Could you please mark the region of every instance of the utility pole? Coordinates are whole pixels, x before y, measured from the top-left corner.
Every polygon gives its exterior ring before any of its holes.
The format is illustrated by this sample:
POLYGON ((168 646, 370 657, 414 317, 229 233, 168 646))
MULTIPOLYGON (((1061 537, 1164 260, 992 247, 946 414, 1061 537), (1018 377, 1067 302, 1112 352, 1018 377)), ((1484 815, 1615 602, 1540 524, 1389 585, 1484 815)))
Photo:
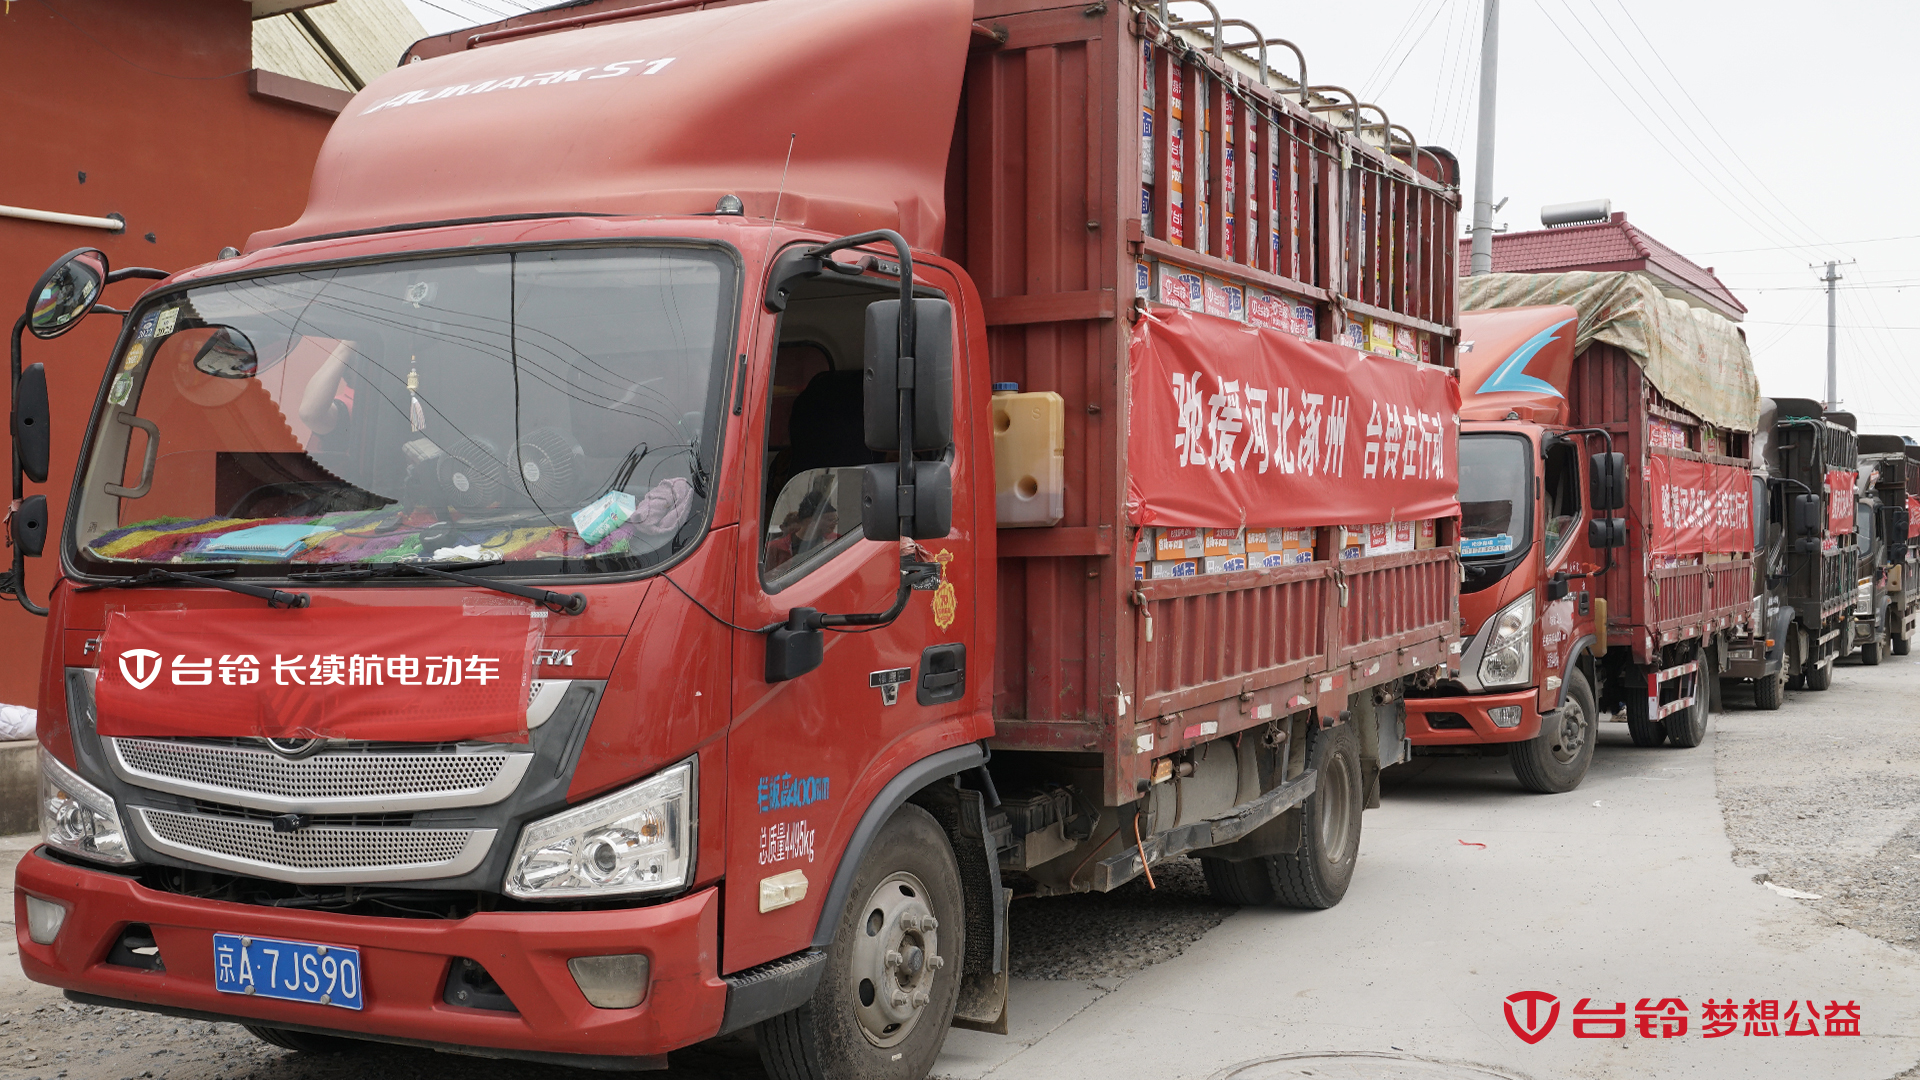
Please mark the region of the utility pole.
POLYGON ((1485 7, 1480 76, 1480 88, 1470 260, 1470 276, 1477 276, 1492 272, 1493 188, 1495 109, 1497 74, 1498 0, 1485 0, 1485 7))
POLYGON ((1829 411, 1837 409, 1839 402, 1837 395, 1836 307, 1835 285, 1843 276, 1836 273, 1836 267, 1842 263, 1828 260, 1825 264, 1825 275, 1821 280, 1827 284, 1827 340, 1825 409, 1829 411))

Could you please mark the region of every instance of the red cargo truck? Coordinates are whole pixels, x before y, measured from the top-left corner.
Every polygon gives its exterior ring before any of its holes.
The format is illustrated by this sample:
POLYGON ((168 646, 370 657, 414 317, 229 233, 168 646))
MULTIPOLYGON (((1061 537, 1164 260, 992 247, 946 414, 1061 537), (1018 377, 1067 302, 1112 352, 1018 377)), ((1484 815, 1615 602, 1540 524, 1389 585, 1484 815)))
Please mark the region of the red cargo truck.
MULTIPOLYGON (((1745 432, 1713 425, 1676 403, 1658 384, 1688 354, 1664 343, 1658 320, 1670 302, 1629 274, 1495 275, 1473 279, 1467 299, 1565 296, 1575 302, 1463 313, 1461 473, 1464 650, 1459 675, 1430 691, 1416 691, 1408 704, 1408 736, 1417 747, 1508 747, 1516 777, 1527 790, 1552 794, 1577 787, 1590 765, 1600 711, 1623 711, 1637 745, 1695 746, 1703 736, 1722 636, 1752 620, 1750 482, 1745 432)), ((1755 385, 1743 345, 1697 350, 1709 360, 1724 354, 1740 370, 1714 383, 1735 388, 1730 413, 1742 415, 1755 385)))
MULTIPOLYGON (((1404 756, 1403 689, 1442 676, 1457 624, 1450 165, 1392 129, 1337 122, 1205 33, 1123 5, 772 0, 567 10, 431 42, 353 101, 327 140, 305 216, 226 259, 174 275, 133 304, 98 397, 59 557, 41 705, 46 839, 18 871, 22 966, 80 1000, 233 1020, 296 1050, 367 1039, 570 1064, 631 1068, 752 1023, 774 1076, 923 1076, 952 1022, 1005 1031, 1008 895, 1109 889, 1184 851, 1203 858, 1215 890, 1241 901, 1328 907, 1346 892, 1379 769, 1404 756), (1140 548, 1204 528, 1201 558, 1135 561, 1140 548), (1387 524, 1388 549, 1344 545, 1350 523, 1387 524), (1414 522, 1432 522, 1432 544, 1391 545, 1414 522)), ((112 277, 98 254, 79 252, 50 270, 23 325, 51 337, 84 316, 112 277)), ((29 456, 46 428, 15 425, 29 456)))

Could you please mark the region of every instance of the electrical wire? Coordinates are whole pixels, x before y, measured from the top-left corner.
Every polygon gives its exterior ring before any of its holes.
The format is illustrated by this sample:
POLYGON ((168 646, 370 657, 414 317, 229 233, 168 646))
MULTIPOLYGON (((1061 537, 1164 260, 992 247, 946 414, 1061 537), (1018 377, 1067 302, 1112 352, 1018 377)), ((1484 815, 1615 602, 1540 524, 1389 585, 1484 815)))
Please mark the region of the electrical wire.
POLYGON ((1145 854, 1139 824, 1140 814, 1137 808, 1133 818, 1133 829, 1136 841, 1136 847, 1141 861, 1142 869, 1146 877, 1150 890, 1157 889, 1148 860, 1145 854))

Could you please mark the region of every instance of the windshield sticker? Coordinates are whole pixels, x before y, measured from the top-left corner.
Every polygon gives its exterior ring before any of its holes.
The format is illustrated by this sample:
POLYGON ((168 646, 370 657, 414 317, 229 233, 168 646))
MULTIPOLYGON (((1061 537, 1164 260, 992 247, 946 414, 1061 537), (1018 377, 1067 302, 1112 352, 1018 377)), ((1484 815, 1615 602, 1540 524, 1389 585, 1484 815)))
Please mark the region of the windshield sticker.
POLYGON ((502 90, 622 77, 629 75, 655 75, 673 63, 676 57, 662 59, 621 60, 594 67, 509 76, 504 78, 411 91, 384 99, 365 110, 361 114, 425 102, 502 90))
POLYGON ((137 342, 129 346, 121 369, 126 372, 132 372, 138 367, 144 357, 145 347, 144 343, 137 342))
POLYGON ((1511 551, 1514 546, 1514 539, 1510 534, 1503 533, 1490 537, 1463 538, 1459 545, 1459 554, 1463 557, 1503 554, 1511 551))
POLYGON ((173 333, 177 324, 180 308, 176 306, 167 309, 158 315, 153 330, 153 336, 157 338, 167 336, 173 333))
POLYGON ((154 336, 158 317, 158 313, 150 312, 144 318, 137 329, 135 337, 142 340, 149 339, 154 336))
POLYGON ((116 376, 111 386, 108 399, 109 404, 116 406, 125 406, 130 398, 133 381, 131 374, 123 372, 116 376))
POLYGON ((757 803, 759 812, 764 814, 775 810, 804 807, 827 800, 830 795, 830 778, 825 776, 798 777, 784 773, 777 776, 761 777, 758 782, 757 803))

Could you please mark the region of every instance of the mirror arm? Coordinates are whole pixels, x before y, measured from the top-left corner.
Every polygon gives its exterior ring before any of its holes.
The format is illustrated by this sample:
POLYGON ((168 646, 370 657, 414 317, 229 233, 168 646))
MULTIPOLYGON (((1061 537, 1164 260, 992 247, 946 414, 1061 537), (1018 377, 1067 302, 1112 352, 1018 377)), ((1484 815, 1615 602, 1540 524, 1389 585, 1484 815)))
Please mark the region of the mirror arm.
MULTIPOLYGON (((0 575, 0 595, 10 594, 29 614, 45 617, 49 610, 36 604, 26 596, 26 565, 24 552, 16 545, 11 545, 13 550, 12 567, 5 575, 0 575)), ((9 402, 17 402, 22 366, 22 336, 29 322, 30 315, 22 314, 13 325, 10 341, 9 402)), ((16 512, 24 495, 24 472, 17 442, 12 448, 12 498, 8 513, 8 525, 11 526, 11 514, 16 512)))
POLYGON ((170 276, 169 272, 153 268, 141 267, 131 267, 110 271, 106 277, 105 283, 110 284, 129 279, 152 279, 157 280, 164 279, 170 276))
MULTIPOLYGON (((22 371, 22 335, 29 323, 29 315, 23 314, 16 321, 12 330, 10 343, 9 402, 17 401, 19 384, 22 371)), ((22 462, 16 444, 12 454, 12 500, 16 503, 24 496, 22 462)))

